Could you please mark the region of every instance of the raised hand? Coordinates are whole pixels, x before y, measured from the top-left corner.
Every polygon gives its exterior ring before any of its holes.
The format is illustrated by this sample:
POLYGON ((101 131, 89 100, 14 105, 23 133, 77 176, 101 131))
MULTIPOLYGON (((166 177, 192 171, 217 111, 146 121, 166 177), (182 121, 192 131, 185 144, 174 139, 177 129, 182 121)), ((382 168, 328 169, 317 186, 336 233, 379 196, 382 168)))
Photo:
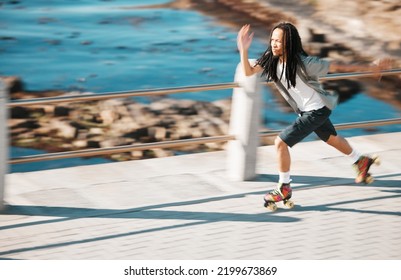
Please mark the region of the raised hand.
POLYGON ((252 40, 254 35, 253 31, 251 34, 250 31, 250 25, 248 24, 242 27, 238 33, 237 40, 237 46, 239 51, 246 50, 248 50, 252 42, 252 40))

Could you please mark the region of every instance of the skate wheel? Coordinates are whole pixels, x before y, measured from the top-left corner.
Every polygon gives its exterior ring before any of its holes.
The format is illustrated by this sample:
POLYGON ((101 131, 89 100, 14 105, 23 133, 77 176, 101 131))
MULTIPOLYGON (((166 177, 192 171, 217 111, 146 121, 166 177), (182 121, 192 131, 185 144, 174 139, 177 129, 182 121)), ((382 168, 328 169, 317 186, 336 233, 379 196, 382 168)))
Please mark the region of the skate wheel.
POLYGON ((373 159, 373 163, 376 165, 380 165, 381 163, 380 158, 376 155, 375 155, 371 158, 373 159))
POLYGON ((265 205, 265 207, 274 212, 275 211, 277 210, 277 205, 273 202, 266 202, 265 205))
POLYGON ((291 209, 295 206, 294 202, 293 202, 290 200, 286 201, 284 204, 287 208, 291 209))
POLYGON ((369 176, 366 177, 365 182, 367 184, 373 183, 374 182, 374 178, 373 177, 369 175, 369 176))
POLYGON ((355 179, 355 183, 361 183, 365 180, 361 177, 363 176, 359 176, 355 179))

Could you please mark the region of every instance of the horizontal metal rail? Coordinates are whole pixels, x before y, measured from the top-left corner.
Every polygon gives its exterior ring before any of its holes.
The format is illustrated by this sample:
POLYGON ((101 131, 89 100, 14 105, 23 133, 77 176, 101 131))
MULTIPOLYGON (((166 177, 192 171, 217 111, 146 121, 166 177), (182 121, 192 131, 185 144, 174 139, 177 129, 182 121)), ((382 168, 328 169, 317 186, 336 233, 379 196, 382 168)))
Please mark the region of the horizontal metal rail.
MULTIPOLYGON (((337 131, 338 130, 353 129, 357 128, 361 128, 372 127, 390 125, 397 124, 401 124, 401 118, 395 118, 393 119, 389 119, 370 121, 357 122, 340 124, 334 125, 337 131)), ((282 131, 280 130, 273 130, 269 131, 265 131, 260 133, 260 137, 265 137, 276 136, 282 131)))
MULTIPOLYGON (((195 145, 210 143, 225 142, 236 139, 234 135, 223 135, 221 136, 207 137, 159 142, 136 144, 106 148, 90 149, 73 151, 54 153, 50 153, 13 158, 8 161, 9 164, 15 164, 35 162, 41 161, 62 159, 78 157, 88 157, 108 154, 128 152, 142 150, 169 148, 172 148, 187 145, 195 145)), ((387 119, 383 120, 349 123, 335 125, 336 129, 339 130, 368 127, 389 125, 396 124, 401 124, 401 118, 397 118, 393 119, 387 119)), ((273 130, 258 133, 260 137, 269 137, 278 135, 281 130, 273 130)))
POLYGON ((321 77, 320 80, 337 80, 342 79, 359 78, 385 76, 393 75, 397 74, 401 74, 401 68, 397 69, 394 69, 386 70, 379 72, 364 72, 344 73, 340 73, 330 74, 324 77, 321 77))
POLYGON ((172 148, 187 145, 196 145, 210 143, 214 143, 230 141, 235 139, 235 137, 230 135, 221 135, 223 136, 218 136, 197 138, 167 141, 161 142, 145 143, 112 147, 80 150, 63 152, 42 154, 13 158, 8 161, 10 165, 11 164, 25 163, 42 161, 62 159, 78 157, 87 157, 103 155, 107 154, 120 153, 143 150, 167 148, 172 148))
POLYGON ((236 83, 221 83, 219 84, 214 84, 168 88, 141 90, 128 91, 114 92, 82 94, 75 95, 71 95, 43 98, 27 99, 23 99, 13 100, 6 105, 11 108, 21 106, 30 106, 50 104, 66 102, 78 102, 98 100, 103 100, 119 98, 151 96, 163 95, 172 94, 194 92, 215 90, 230 89, 240 86, 236 83))
POLYGON ((379 120, 369 121, 357 122, 349 123, 339 124, 335 126, 337 130, 343 130, 348 129, 361 128, 372 127, 390 125, 397 124, 401 124, 401 118, 395 118, 393 119, 389 119, 379 120))
MULTIPOLYGON (((97 93, 93 93, 61 96, 44 98, 26 99, 18 99, 7 103, 7 107, 30 106, 59 103, 64 102, 78 102, 119 98, 150 96, 194 92, 216 90, 230 89, 239 87, 239 83, 231 82, 229 83, 211 84, 203 85, 189 86, 170 88, 153 89, 115 92, 97 93)), ((358 73, 346 73, 330 74, 324 77, 321 77, 320 80, 334 80, 354 78, 373 77, 379 74, 375 72, 360 72, 358 73)), ((380 72, 380 75, 385 76, 397 74, 401 74, 401 69, 393 69, 380 72)), ((262 83, 266 85, 266 82, 262 83)))

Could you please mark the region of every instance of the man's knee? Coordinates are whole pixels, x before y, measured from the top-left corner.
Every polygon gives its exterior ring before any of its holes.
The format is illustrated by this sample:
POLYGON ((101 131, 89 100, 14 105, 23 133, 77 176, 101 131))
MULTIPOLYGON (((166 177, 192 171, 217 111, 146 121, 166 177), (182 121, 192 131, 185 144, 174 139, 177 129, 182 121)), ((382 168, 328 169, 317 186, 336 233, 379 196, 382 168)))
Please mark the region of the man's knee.
POLYGON ((287 148, 288 146, 278 135, 275 139, 275 146, 278 150, 279 149, 287 148))
POLYGON ((338 144, 340 139, 341 138, 337 135, 330 135, 326 142, 328 144, 332 146, 334 146, 338 144))

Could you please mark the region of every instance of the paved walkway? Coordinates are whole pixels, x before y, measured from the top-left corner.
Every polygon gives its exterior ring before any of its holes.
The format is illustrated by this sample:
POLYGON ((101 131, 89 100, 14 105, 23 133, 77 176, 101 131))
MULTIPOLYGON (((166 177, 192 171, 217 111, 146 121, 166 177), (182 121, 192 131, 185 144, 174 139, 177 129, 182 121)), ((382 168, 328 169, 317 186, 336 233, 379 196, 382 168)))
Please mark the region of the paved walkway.
POLYGON ((294 200, 296 207, 291 210, 280 208, 274 214, 262 207, 262 197, 266 190, 274 188, 277 179, 274 147, 261 147, 259 151, 257 171, 259 175, 254 181, 242 182, 229 182, 225 175, 225 152, 215 152, 157 159, 105 164, 7 175, 6 203, 10 205, 7 211, 0 216, 0 258, 7 259, 183 259, 401 259, 401 132, 370 136, 349 138, 350 142, 360 150, 367 153, 375 153, 381 156, 382 164, 371 169, 377 180, 371 185, 354 184, 350 160, 322 142, 299 143, 292 151, 293 163, 294 200))

